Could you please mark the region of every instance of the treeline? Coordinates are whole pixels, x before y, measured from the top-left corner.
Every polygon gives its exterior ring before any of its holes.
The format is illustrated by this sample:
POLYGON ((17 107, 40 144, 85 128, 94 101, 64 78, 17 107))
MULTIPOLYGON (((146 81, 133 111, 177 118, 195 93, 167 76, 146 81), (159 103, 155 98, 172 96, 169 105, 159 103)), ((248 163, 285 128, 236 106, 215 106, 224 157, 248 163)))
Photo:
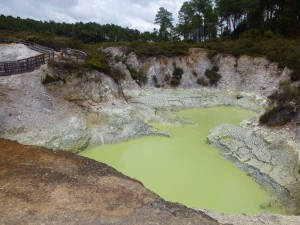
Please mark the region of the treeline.
POLYGON ((300 30, 300 0, 191 0, 183 3, 179 11, 179 23, 175 25, 173 23, 174 19, 171 12, 161 6, 155 17, 154 23, 159 25, 159 29, 155 29, 151 32, 141 32, 135 29, 124 28, 117 25, 111 24, 101 25, 97 23, 84 23, 80 22, 72 24, 63 23, 59 23, 52 21, 37 21, 30 19, 24 19, 1 15, 0 18, 0 29, 18 32, 22 31, 37 32, 49 35, 56 35, 63 36, 87 43, 114 42, 129 42, 138 41, 151 42, 176 40, 187 40, 197 42, 214 39, 218 37, 229 37, 238 38, 244 33, 250 31, 260 33, 270 32, 289 36, 297 34, 300 30))
POLYGON ((172 15, 164 8, 160 8, 156 16, 156 22, 160 25, 159 36, 165 40, 176 39, 192 40, 196 42, 213 39, 220 36, 224 36, 236 38, 240 37, 243 33, 250 30, 262 33, 267 32, 272 32, 281 34, 287 36, 293 35, 300 30, 300 0, 210 0, 192 0, 184 2, 179 12, 179 23, 175 26, 171 23, 173 20, 172 15))
POLYGON ((0 30, 7 30, 15 32, 24 32, 24 31, 41 33, 48 35, 55 35, 67 37, 87 43, 114 42, 118 42, 129 41, 127 42, 135 41, 140 39, 144 39, 144 35, 146 35, 135 29, 124 28, 113 24, 109 24, 101 25, 97 23, 84 23, 80 22, 72 24, 64 23, 60 23, 52 21, 38 21, 30 19, 23 19, 19 17, 15 18, 16 17, 0 15, 0 30))

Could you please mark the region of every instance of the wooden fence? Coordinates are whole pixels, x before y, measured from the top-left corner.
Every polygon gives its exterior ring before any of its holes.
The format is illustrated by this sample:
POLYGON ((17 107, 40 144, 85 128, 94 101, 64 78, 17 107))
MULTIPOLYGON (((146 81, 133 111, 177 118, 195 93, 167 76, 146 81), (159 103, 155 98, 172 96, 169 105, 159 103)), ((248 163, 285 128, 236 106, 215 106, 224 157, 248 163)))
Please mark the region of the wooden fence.
MULTIPOLYGON (((36 56, 15 61, 12 61, 0 62, 0 76, 5 76, 27 72, 33 71, 35 69, 48 62, 48 60, 55 57, 55 52, 53 49, 49 48, 36 44, 32 42, 24 41, 23 41, 19 43, 21 43, 25 45, 29 48, 35 51, 42 53, 42 54, 36 56)), ((69 57, 69 58, 77 60, 77 62, 84 62, 86 59, 86 53, 78 50, 67 48, 63 53, 64 55, 69 57)), ((6 39, 0 39, 0 43, 10 43, 10 41, 6 39)), ((63 59, 63 57, 60 57, 59 60, 63 59)))
POLYGON ((45 55, 45 61, 47 62, 50 58, 54 58, 54 50, 50 48, 36 44, 32 42, 26 41, 21 41, 21 43, 25 45, 29 48, 33 50, 41 53, 45 55))
MULTIPOLYGON (((29 48, 33 50, 42 53, 39 55, 15 61, 10 61, 0 62, 0 76, 5 76, 22 73, 26 72, 30 72, 34 70, 47 62, 50 58, 54 58, 54 50, 34 43, 25 41, 27 42, 19 42, 25 45, 29 48)), ((0 43, 10 43, 10 41, 6 39, 0 39, 0 43)))
POLYGON ((43 54, 32 57, 15 61, 12 61, 0 62, 0 76, 7 76, 9 75, 22 73, 26 72, 30 72, 39 67, 43 64, 45 64, 45 55, 43 54))
POLYGON ((0 44, 9 44, 13 42, 9 39, 4 38, 0 38, 0 44))
POLYGON ((79 50, 68 48, 67 48, 63 51, 63 55, 68 57, 72 59, 77 61, 78 62, 85 62, 87 56, 85 52, 79 50))

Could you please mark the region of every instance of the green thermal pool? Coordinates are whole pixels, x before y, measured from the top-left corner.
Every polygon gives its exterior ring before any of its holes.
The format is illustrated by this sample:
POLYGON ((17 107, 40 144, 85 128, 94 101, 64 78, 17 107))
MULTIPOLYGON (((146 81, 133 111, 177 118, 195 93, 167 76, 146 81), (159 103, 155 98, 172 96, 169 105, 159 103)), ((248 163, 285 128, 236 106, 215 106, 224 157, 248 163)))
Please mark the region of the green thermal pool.
POLYGON ((103 145, 81 152, 80 155, 94 159, 105 163, 113 167, 123 173, 142 182, 146 187, 159 195, 166 200, 173 202, 178 202, 187 206, 206 209, 217 212, 232 214, 241 214, 243 213, 251 215, 266 212, 285 214, 281 209, 268 206, 272 197, 267 193, 244 172, 239 169, 231 162, 222 158, 219 154, 219 150, 207 145, 206 138, 211 129, 223 123, 238 124, 244 119, 249 118, 254 115, 254 112, 234 107, 216 107, 207 109, 192 109, 179 112, 178 115, 196 122, 196 125, 187 125, 179 127, 170 126, 154 125, 159 129, 168 131, 172 134, 171 138, 160 136, 147 136, 116 144, 110 145, 103 145))

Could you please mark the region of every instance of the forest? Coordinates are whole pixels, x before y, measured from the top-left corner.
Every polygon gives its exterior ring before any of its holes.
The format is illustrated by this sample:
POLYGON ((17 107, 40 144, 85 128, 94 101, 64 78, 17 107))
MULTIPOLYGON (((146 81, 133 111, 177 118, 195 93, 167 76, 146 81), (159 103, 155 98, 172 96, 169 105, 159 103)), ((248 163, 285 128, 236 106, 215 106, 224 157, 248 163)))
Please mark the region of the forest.
POLYGON ((155 24, 159 25, 159 28, 152 31, 141 32, 135 29, 124 28, 113 24, 108 24, 102 25, 94 22, 86 23, 78 22, 73 24, 59 23, 52 21, 37 21, 30 19, 15 18, 11 16, 0 15, 0 30, 10 30, 16 32, 24 31, 37 32, 49 35, 57 35, 79 40, 85 43, 146 41, 144 42, 173 41, 180 41, 185 40, 197 42, 223 37, 238 38, 246 32, 253 31, 260 34, 267 33, 274 33, 286 36, 292 36, 298 34, 300 27, 300 1, 296 0, 196 0, 192 0, 183 3, 179 11, 179 24, 173 25, 174 19, 173 14, 163 7, 159 8, 154 21, 155 24))

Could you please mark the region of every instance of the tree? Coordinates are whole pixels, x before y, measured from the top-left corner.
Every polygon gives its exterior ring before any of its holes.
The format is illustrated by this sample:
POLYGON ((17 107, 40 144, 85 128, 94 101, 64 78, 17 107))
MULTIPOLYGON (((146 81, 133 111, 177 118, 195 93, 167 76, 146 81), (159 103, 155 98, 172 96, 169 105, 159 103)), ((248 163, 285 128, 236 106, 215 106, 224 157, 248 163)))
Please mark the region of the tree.
POLYGON ((185 40, 189 39, 194 40, 196 40, 196 30, 198 27, 199 22, 198 22, 196 17, 195 19, 195 11, 191 3, 192 2, 184 2, 179 12, 179 24, 177 25, 177 29, 180 34, 182 35, 185 40))
POLYGON ((181 34, 185 39, 190 39, 196 41, 207 40, 216 37, 217 31, 217 27, 218 19, 217 12, 214 10, 213 5, 211 0, 193 0, 189 2, 184 2, 179 12, 179 24, 177 28, 181 34))
POLYGON ((216 3, 219 16, 222 24, 226 23, 227 27, 227 29, 231 32, 235 31, 240 24, 249 22, 249 18, 255 18, 253 22, 257 23, 257 21, 260 21, 262 15, 261 14, 258 9, 262 8, 261 7, 260 0, 217 0, 216 3))
POLYGON ((162 7, 160 7, 159 10, 156 15, 155 20, 155 24, 160 24, 159 33, 160 40, 167 41, 171 39, 171 35, 173 28, 172 20, 173 21, 172 13, 171 13, 166 9, 162 7))

